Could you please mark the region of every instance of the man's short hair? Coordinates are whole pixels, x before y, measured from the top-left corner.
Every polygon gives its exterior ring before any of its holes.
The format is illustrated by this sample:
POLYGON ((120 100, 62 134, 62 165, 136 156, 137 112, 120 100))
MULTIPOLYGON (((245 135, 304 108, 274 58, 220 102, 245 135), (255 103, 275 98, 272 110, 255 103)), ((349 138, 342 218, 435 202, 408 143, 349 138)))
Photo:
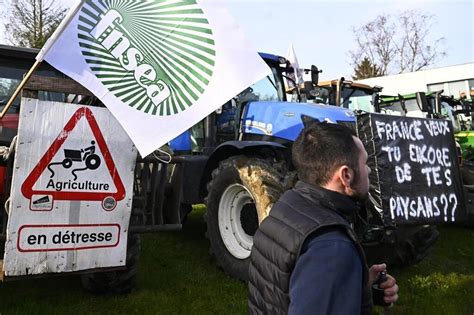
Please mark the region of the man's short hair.
POLYGON ((321 186, 329 182, 335 172, 340 166, 347 165, 357 174, 358 170, 358 161, 360 152, 352 136, 356 136, 355 132, 346 126, 323 122, 313 122, 303 129, 296 140, 293 145, 292 152, 293 163, 297 171, 299 179, 310 184, 321 186))

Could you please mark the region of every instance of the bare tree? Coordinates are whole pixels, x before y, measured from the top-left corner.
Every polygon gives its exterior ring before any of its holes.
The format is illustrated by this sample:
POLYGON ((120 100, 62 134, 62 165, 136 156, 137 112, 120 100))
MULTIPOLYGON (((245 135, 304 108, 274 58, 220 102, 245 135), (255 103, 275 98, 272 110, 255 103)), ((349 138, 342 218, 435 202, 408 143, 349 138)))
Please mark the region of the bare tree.
POLYGON ((400 28, 400 37, 396 43, 397 47, 399 73, 408 71, 411 72, 420 70, 432 64, 442 57, 446 56, 446 52, 440 48, 445 38, 441 37, 431 42, 429 40, 429 31, 431 27, 434 16, 425 14, 418 11, 413 10, 404 12, 399 16, 400 28))
POLYGON ((425 14, 417 10, 409 10, 401 13, 394 17, 391 15, 379 15, 374 20, 369 22, 362 26, 353 29, 356 43, 356 48, 349 52, 354 67, 361 65, 365 57, 371 64, 377 66, 381 75, 417 71, 433 64, 446 55, 442 47, 444 40, 443 36, 432 41, 429 39, 429 31, 434 21, 434 16, 425 14))
POLYGON ((65 15, 66 9, 54 5, 54 0, 12 0, 11 5, 11 9, 7 18, 8 22, 5 26, 8 40, 11 44, 26 47, 41 48, 57 27, 65 15))
POLYGON ((370 61, 370 64, 375 65, 379 68, 381 75, 385 75, 388 74, 388 68, 396 53, 396 49, 393 44, 393 40, 396 30, 395 25, 389 20, 389 16, 377 16, 374 20, 358 28, 354 28, 353 31, 356 38, 356 49, 349 52, 352 58, 354 67, 361 63, 365 57, 370 61))

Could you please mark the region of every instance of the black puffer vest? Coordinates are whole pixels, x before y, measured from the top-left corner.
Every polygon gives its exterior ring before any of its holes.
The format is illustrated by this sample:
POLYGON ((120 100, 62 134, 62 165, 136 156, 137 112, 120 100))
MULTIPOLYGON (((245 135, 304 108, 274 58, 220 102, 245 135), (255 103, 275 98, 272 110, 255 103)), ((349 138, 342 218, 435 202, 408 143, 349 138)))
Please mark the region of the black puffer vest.
POLYGON ((334 192, 312 186, 300 181, 295 185, 294 189, 285 192, 272 209, 269 216, 262 222, 254 237, 254 243, 250 259, 249 276, 249 314, 287 314, 290 302, 289 295, 290 276, 294 268, 304 242, 309 235, 317 231, 340 229, 346 232, 349 237, 354 243, 362 259, 364 268, 364 275, 363 279, 364 293, 361 313, 370 313, 372 305, 371 291, 367 285, 368 273, 364 253, 349 222, 357 210, 357 205, 350 198, 334 192))

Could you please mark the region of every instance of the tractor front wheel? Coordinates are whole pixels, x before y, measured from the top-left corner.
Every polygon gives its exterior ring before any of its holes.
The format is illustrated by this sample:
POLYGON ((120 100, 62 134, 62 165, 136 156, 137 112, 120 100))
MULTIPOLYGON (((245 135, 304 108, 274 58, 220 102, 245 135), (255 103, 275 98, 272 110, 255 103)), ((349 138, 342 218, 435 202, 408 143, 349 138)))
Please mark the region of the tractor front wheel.
POLYGON ((253 236, 262 220, 267 217, 271 208, 286 188, 284 170, 281 165, 266 159, 242 156, 235 156, 221 162, 218 168, 213 171, 211 180, 208 184, 207 209, 205 217, 207 225, 207 236, 210 242, 210 250, 219 266, 229 275, 235 278, 246 281, 248 277, 247 273, 250 253, 253 245, 253 236))

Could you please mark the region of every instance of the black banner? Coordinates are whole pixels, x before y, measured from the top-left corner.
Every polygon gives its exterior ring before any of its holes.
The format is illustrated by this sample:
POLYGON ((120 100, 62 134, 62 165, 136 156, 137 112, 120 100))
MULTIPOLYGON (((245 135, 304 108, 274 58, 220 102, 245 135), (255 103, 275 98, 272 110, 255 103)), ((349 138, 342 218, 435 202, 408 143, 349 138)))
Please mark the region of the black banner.
POLYGON ((452 125, 449 120, 416 118, 369 113, 357 115, 357 132, 365 147, 369 156, 368 164, 371 169, 369 198, 371 203, 381 214, 386 224, 395 224, 399 225, 441 223, 451 223, 465 220, 465 208, 463 196, 463 189, 452 125))

